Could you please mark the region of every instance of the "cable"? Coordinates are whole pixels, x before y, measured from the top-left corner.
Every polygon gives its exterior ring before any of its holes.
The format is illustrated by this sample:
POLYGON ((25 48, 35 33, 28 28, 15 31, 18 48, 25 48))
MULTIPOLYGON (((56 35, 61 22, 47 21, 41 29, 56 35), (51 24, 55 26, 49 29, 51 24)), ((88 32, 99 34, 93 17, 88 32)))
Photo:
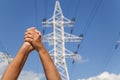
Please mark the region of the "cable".
MULTIPOLYGON (((94 7, 93 8, 89 16, 85 26, 83 30, 82 29, 82 34, 84 34, 84 36, 87 32, 87 31, 91 24, 93 20, 96 15, 99 8, 103 1, 104 0, 97 0, 94 7)), ((76 10, 77 11, 78 11, 78 7, 80 2, 80 0, 79 1, 76 7, 76 8, 75 13, 76 12, 75 14, 75 18, 76 17, 78 12, 77 13, 76 10)), ((83 39, 78 45, 79 45, 77 49, 78 54, 79 52, 78 53, 79 49, 81 49, 81 46, 79 46, 83 43, 83 39)), ((73 68, 73 66, 71 67, 73 68)), ((72 69, 72 70, 73 70, 74 69, 72 69)), ((72 71, 71 72, 72 74, 72 71)))
POLYGON ((38 15, 37 12, 38 14, 37 9, 37 2, 38 1, 34 0, 34 7, 35 19, 35 26, 38 27, 38 15))
MULTIPOLYGON (((103 1, 104 0, 97 0, 95 3, 94 7, 92 9, 87 21, 86 24, 83 29, 81 33, 84 35, 86 35, 87 32, 90 27, 91 24, 98 11, 98 10, 101 5, 103 1)), ((76 7, 75 10, 76 8, 75 12, 77 13, 75 13, 75 18, 77 14, 79 12, 76 12, 77 11, 78 11, 80 2, 80 0, 78 0, 79 2, 78 2, 76 7)), ((80 46, 83 42, 83 39, 80 43, 80 46)), ((72 30, 72 32, 73 32, 73 31, 72 30)))
MULTIPOLYGON (((89 28, 90 28, 90 26, 95 16, 95 17, 98 11, 99 7, 100 7, 103 1, 103 0, 97 0, 89 16, 85 26, 84 27, 82 31, 82 33, 85 36, 89 28)), ((81 46, 84 40, 83 40, 80 43, 81 46)), ((81 48, 78 48, 81 49, 81 48)), ((83 39, 85 39, 83 38, 83 39)), ((80 47, 82 47, 80 46, 80 47)), ((78 51, 79 51, 79 50, 78 51)))
MULTIPOLYGON (((46 21, 48 17, 47 13, 48 13, 49 8, 48 4, 49 6, 49 0, 44 0, 44 16, 43 21, 46 21)), ((42 23, 42 35, 45 35, 46 31, 45 32, 46 29, 43 25, 42 23)))
POLYGON ((81 1, 82 0, 78 0, 75 10, 74 16, 75 14, 74 18, 75 16, 75 19, 78 13, 81 1))
POLYGON ((97 0, 94 7, 93 8, 89 16, 83 31, 84 36, 85 35, 90 27, 90 25, 91 25, 93 20, 97 13, 99 8, 101 5, 103 1, 104 0, 97 0))
MULTIPOLYGON (((116 42, 114 45, 113 52, 111 52, 111 53, 108 60, 107 61, 105 67, 105 69, 107 69, 110 63, 115 55, 115 53, 118 48, 116 50, 116 42)), ((120 34, 119 32, 119 36, 117 40, 120 40, 120 34)), ((117 42, 117 44, 118 44, 118 43, 117 42)))
POLYGON ((49 6, 49 0, 43 0, 46 1, 44 3, 45 7, 44 5, 45 8, 44 11, 45 9, 44 14, 44 18, 47 18, 48 17, 47 13, 48 13, 49 8, 48 4, 49 6))

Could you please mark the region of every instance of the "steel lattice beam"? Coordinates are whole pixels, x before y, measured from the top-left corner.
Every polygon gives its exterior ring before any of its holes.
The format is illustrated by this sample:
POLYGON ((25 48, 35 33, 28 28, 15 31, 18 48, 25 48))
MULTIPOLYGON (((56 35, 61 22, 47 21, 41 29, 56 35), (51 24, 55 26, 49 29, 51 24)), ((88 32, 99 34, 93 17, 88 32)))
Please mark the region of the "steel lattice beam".
POLYGON ((48 42, 53 44, 54 48, 53 50, 49 51, 49 52, 51 56, 54 61, 54 63, 59 71, 60 74, 62 78, 62 80, 70 80, 67 68, 66 58, 72 58, 74 55, 74 53, 70 51, 65 48, 65 42, 80 42, 82 39, 82 37, 80 37, 64 32, 64 26, 71 26, 73 23, 74 22, 64 17, 62 11, 60 4, 58 0, 56 0, 56 2, 53 16, 47 20, 46 20, 42 22, 45 27, 53 27, 53 32, 48 34, 44 35, 42 39, 44 43, 45 42, 48 42))

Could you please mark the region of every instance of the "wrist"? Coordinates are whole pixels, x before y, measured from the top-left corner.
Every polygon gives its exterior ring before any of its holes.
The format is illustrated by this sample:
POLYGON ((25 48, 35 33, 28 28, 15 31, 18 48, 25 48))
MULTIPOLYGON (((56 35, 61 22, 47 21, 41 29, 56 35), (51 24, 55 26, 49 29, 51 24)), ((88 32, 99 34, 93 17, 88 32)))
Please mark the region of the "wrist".
POLYGON ((39 53, 40 52, 45 49, 43 44, 41 43, 40 42, 36 49, 39 53))
POLYGON ((22 47, 28 51, 29 52, 30 52, 34 49, 33 48, 29 42, 24 42, 22 47))

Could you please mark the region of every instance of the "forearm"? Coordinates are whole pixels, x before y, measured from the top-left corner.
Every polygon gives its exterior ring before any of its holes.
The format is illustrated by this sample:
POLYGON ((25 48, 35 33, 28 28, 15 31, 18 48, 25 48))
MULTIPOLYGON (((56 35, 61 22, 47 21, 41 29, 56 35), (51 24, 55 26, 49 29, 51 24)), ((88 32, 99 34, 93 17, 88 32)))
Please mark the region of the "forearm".
POLYGON ((24 45, 23 45, 13 60, 9 65, 6 70, 2 78, 2 80, 17 80, 17 79, 19 75, 21 70, 22 70, 23 66, 24 65, 26 60, 28 56, 28 53, 31 51, 27 48, 29 47, 27 47, 24 45))
POLYGON ((39 56, 40 54, 41 61, 43 65, 44 70, 46 75, 47 80, 61 80, 60 76, 51 58, 47 51, 43 46, 39 51, 39 56))

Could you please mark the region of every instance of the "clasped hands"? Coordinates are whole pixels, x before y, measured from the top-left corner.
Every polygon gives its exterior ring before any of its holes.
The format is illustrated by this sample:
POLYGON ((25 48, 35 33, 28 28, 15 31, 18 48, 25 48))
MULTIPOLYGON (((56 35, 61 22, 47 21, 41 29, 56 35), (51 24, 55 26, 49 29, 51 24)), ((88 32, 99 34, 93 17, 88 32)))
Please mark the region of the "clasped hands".
POLYGON ((43 49, 43 45, 41 41, 41 33, 34 27, 30 27, 32 28, 28 28, 25 33, 24 38, 24 44, 29 50, 30 51, 34 50, 34 49, 38 51, 38 53, 41 49, 42 47, 43 49))

